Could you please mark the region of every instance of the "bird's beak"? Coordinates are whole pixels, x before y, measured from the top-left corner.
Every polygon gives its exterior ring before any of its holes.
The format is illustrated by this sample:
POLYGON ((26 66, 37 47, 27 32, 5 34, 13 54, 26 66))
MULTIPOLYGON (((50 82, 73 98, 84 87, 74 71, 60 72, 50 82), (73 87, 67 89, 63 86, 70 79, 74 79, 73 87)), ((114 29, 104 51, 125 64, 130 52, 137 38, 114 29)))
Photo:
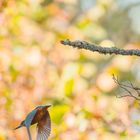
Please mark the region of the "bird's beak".
POLYGON ((48 108, 52 106, 50 105, 45 106, 48 108))
POLYGON ((48 107, 51 107, 53 105, 48 105, 48 107))
POLYGON ((22 125, 20 125, 15 128, 14 129, 14 130, 18 129, 22 127, 22 125))

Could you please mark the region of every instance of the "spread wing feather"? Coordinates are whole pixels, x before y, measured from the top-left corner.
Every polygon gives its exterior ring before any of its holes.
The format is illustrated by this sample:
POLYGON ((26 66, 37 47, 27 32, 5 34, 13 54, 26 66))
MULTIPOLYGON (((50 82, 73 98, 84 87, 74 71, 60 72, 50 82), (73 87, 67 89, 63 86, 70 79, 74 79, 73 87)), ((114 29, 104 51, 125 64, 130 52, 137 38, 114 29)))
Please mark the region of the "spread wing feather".
POLYGON ((46 111, 46 114, 40 121, 37 125, 38 130, 37 139, 38 140, 47 140, 50 134, 51 130, 51 123, 50 116, 48 111, 46 111))

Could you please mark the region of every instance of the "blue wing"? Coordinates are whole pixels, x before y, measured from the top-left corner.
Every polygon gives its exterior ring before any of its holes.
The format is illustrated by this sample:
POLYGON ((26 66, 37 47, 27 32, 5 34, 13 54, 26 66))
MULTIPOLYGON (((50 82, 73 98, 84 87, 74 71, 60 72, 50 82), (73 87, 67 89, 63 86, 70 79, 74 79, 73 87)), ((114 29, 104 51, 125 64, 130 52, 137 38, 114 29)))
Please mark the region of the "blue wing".
POLYGON ((25 126, 28 127, 30 126, 33 119, 37 111, 35 108, 33 111, 28 114, 25 120, 25 126))

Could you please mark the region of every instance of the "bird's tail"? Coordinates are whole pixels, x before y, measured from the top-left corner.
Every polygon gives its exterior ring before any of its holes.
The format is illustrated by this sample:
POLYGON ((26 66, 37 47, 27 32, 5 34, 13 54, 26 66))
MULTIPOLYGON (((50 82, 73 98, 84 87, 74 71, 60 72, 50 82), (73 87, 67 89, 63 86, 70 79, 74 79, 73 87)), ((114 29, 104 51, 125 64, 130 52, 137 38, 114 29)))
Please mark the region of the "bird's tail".
POLYGON ((32 140, 31 134, 29 128, 30 127, 27 127, 28 137, 29 135, 29 140, 32 140))
POLYGON ((14 129, 14 130, 18 129, 22 127, 22 125, 20 125, 15 128, 14 129))

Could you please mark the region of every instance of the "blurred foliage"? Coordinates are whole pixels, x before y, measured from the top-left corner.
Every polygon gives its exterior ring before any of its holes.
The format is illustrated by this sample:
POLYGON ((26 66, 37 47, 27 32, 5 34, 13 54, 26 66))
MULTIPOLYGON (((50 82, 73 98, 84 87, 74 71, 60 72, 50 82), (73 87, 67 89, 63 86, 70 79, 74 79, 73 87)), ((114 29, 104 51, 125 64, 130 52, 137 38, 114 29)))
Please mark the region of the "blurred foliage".
MULTIPOLYGON (((139 58, 126 56, 103 56, 103 55, 83 50, 79 50, 60 45, 60 40, 67 38, 74 40, 79 39, 100 44, 103 46, 115 46, 127 49, 140 49, 140 29, 139 31, 140 23, 139 15, 140 7, 137 0, 134 2, 130 0, 100 0, 69 0, 1 0, 0 3, 0 96, 0 140, 15 140, 28 139, 25 129, 13 131, 13 129, 35 106, 43 104, 53 104, 52 108, 50 108, 50 112, 52 120, 52 131, 50 139, 57 140, 120 140, 118 139, 136 140, 140 139, 139 110, 139 103, 131 98, 125 98, 119 99, 115 98, 114 94, 125 94, 124 91, 120 91, 112 79, 112 74, 118 75, 121 81, 129 80, 137 85, 140 85, 140 63, 139 58)), ((31 129, 34 140, 35 138, 36 130, 34 127, 31 129)))

